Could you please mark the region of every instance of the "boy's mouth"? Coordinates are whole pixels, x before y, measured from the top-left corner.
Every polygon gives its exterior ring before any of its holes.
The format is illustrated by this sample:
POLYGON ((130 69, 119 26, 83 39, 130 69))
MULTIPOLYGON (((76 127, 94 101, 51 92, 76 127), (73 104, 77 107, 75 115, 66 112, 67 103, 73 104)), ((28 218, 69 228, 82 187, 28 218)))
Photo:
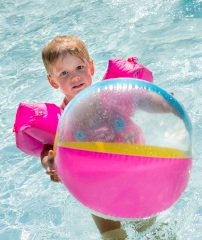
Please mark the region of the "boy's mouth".
POLYGON ((73 86, 73 89, 78 89, 83 87, 84 85, 84 83, 81 83, 81 84, 73 86))

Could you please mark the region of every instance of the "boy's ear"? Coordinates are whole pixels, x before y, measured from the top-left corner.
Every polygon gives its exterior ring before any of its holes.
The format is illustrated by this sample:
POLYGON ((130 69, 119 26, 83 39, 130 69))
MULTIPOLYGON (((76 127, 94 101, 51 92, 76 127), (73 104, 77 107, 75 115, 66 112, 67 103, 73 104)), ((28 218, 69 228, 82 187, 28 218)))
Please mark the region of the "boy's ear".
POLYGON ((49 74, 47 77, 47 78, 49 82, 53 88, 57 89, 60 87, 56 84, 58 83, 55 83, 55 82, 49 74))
POLYGON ((94 61, 92 60, 90 60, 90 68, 91 76, 95 75, 94 74, 94 61))

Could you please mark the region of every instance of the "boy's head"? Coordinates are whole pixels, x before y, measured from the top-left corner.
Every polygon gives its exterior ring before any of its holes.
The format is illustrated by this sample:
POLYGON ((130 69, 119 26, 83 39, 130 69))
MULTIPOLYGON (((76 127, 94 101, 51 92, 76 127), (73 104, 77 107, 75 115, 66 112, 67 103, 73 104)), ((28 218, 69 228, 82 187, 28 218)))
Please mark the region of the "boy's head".
POLYGON ((86 46, 83 41, 75 36, 58 36, 45 46, 42 52, 42 58, 46 69, 48 74, 47 78, 52 87, 56 89, 60 88, 60 89, 65 95, 65 103, 67 103, 81 91, 92 84, 92 77, 94 74, 94 65, 93 61, 90 57, 86 46))
POLYGON ((88 61, 86 62, 90 63, 90 57, 86 46, 84 42, 75 36, 71 35, 73 36, 58 36, 56 37, 43 48, 42 53, 42 57, 44 65, 48 74, 51 75, 52 69, 52 64, 56 61, 61 57, 63 58, 63 57, 67 56, 67 54, 77 57, 83 61, 84 62, 88 61))

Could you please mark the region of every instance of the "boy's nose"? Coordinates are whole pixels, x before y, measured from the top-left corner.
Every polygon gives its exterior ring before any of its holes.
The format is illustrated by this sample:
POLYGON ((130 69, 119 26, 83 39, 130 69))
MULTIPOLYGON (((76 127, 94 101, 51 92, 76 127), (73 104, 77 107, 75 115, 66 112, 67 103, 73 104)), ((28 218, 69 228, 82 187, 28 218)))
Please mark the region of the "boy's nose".
POLYGON ((71 80, 74 81, 78 81, 80 79, 79 75, 75 74, 72 74, 71 80))

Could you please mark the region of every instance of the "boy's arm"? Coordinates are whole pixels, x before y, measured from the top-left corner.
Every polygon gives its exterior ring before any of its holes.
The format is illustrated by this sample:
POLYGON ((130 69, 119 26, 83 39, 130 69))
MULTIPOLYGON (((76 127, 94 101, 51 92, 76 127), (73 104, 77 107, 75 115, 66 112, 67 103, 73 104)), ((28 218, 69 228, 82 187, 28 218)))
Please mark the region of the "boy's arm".
MULTIPOLYGON (((150 94, 145 96, 139 100, 139 107, 143 110, 150 112, 157 113, 167 113, 171 112, 176 115, 178 115, 174 109, 168 105, 168 104, 164 99, 162 96, 156 94, 154 95, 150 95, 150 94)), ((172 95, 174 94, 172 93, 171 93, 172 95)))
POLYGON ((42 152, 41 153, 41 161, 42 165, 46 171, 47 174, 50 175, 50 179, 55 182, 61 182, 61 181, 55 169, 54 157, 53 146, 51 145, 44 145, 44 148, 42 152))

